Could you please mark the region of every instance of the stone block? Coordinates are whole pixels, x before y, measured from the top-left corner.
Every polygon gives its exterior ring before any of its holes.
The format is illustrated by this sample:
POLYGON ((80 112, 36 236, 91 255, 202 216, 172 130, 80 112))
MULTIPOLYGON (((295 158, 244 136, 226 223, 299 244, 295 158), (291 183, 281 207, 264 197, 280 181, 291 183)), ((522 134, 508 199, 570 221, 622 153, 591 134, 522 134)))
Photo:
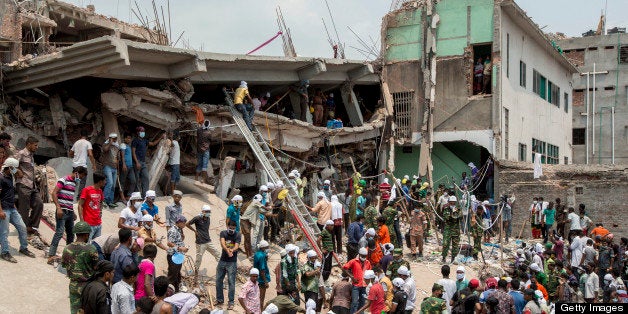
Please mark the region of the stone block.
POLYGON ((72 98, 69 98, 64 105, 65 109, 66 109, 73 114, 79 118, 79 120, 82 119, 89 110, 88 108, 84 107, 81 103, 76 100, 72 98))

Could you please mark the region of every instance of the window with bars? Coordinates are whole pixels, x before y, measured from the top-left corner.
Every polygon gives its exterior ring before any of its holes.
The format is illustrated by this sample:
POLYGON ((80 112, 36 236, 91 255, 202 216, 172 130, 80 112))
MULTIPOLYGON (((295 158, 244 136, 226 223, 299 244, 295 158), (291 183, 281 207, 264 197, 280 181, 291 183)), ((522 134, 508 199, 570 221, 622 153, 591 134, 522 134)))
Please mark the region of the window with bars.
POLYGON ((548 80, 548 102, 555 105, 560 108, 560 88, 552 82, 548 80))
POLYGON ((559 147, 533 138, 532 141, 532 149, 533 147, 532 160, 534 163, 535 159, 535 153, 541 153, 541 163, 548 164, 559 164, 559 147))
POLYGON ((545 77, 535 70, 533 70, 533 92, 540 96, 542 98, 546 100, 547 100, 548 95, 547 94, 547 81, 546 77, 545 77))
POLYGON ((406 139, 410 139, 412 131, 411 126, 412 126, 411 121, 412 105, 414 97, 414 91, 408 91, 406 92, 400 92, 392 93, 394 108, 395 119, 396 127, 396 133, 397 137, 406 139))

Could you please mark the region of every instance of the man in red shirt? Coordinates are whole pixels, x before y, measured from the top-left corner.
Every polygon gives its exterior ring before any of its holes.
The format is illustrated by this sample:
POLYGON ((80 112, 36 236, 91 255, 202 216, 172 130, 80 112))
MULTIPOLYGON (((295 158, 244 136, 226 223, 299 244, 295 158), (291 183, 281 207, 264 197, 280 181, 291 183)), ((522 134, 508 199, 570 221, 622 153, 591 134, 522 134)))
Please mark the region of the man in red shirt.
POLYGON ((388 178, 384 178, 382 183, 379 185, 380 197, 380 212, 387 205, 391 195, 390 196, 392 187, 389 183, 388 178))
POLYGON ((358 309, 362 307, 365 301, 364 296, 366 293, 366 285, 363 278, 365 271, 371 269, 371 263, 367 259, 368 252, 366 248, 360 248, 358 257, 349 261, 343 266, 343 270, 350 271, 349 277, 352 279, 353 286, 352 290, 352 294, 351 313, 356 313, 358 309))
POLYGON ((385 295, 383 287, 380 283, 375 281, 376 276, 373 270, 367 270, 364 274, 364 280, 370 287, 368 294, 367 301, 365 305, 356 312, 361 313, 368 308, 370 311, 370 313, 381 313, 385 308, 385 295))
POLYGON ((101 204, 104 199, 102 190, 106 183, 106 177, 100 173, 94 173, 93 176, 94 185, 87 187, 82 190, 78 204, 80 221, 84 221, 90 225, 91 229, 90 237, 88 242, 95 238, 99 237, 101 235, 102 221, 101 204))

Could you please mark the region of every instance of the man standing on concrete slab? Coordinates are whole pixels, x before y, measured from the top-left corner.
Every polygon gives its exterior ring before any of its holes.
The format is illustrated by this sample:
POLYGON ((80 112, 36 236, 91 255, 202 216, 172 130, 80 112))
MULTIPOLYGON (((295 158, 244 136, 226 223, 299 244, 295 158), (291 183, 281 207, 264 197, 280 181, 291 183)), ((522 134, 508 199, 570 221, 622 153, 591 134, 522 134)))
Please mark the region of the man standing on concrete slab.
POLYGON ((118 141, 118 135, 115 133, 110 133, 102 148, 103 154, 103 172, 107 179, 107 182, 104 188, 105 203, 108 207, 113 208, 117 207, 114 201, 115 190, 117 179, 119 158, 121 157, 120 148, 118 141))
POLYGON ((56 254, 57 248, 65 229, 66 235, 66 244, 71 244, 74 240, 74 235, 73 231, 74 221, 77 217, 73 207, 75 191, 78 182, 84 181, 87 175, 87 169, 84 167, 79 166, 79 167, 74 168, 72 174, 65 177, 60 178, 57 182, 52 194, 52 200, 56 207, 56 224, 55 233, 52 240, 48 254, 48 264, 52 264, 55 258, 57 258, 56 254))
POLYGON ((228 310, 233 310, 235 298, 235 290, 237 266, 237 258, 238 250, 241 240, 240 234, 235 231, 236 226, 234 221, 230 221, 226 230, 220 231, 220 241, 222 249, 222 254, 216 269, 216 305, 224 304, 224 278, 227 274, 229 287, 228 288, 228 310))
MULTIPOLYGON (((205 120, 197 129, 197 164, 195 176, 195 180, 198 181, 200 175, 204 183, 206 183, 209 176, 210 143, 211 137, 210 124, 210 120, 205 120)), ((212 170, 212 176, 213 174, 213 168, 212 170)))
POLYGON ((89 241, 100 236, 102 228, 102 214, 101 209, 103 198, 104 200, 102 189, 106 183, 106 179, 104 175, 100 173, 94 173, 93 176, 94 185, 85 188, 82 192, 78 203, 79 219, 88 223, 91 228, 91 232, 89 237, 89 241))
POLYGON ((2 175, 0 175, 0 247, 1 251, 0 258, 15 263, 18 261, 10 255, 9 250, 8 236, 9 230, 9 223, 13 224, 17 230, 20 244, 19 252, 27 256, 34 258, 34 254, 28 250, 27 234, 25 225, 19 213, 15 207, 15 189, 13 186, 13 175, 18 171, 19 162, 13 158, 7 158, 2 167, 2 175))
POLYGON ((133 139, 131 144, 132 150, 132 155, 135 168, 136 180, 136 188, 132 191, 140 191, 143 195, 149 190, 149 174, 146 162, 147 152, 147 148, 155 146, 164 138, 165 134, 159 137, 154 141, 150 142, 146 137, 145 129, 142 125, 136 128, 137 133, 137 137, 133 139))
POLYGON ((176 189, 176 185, 180 182, 180 148, 178 140, 180 139, 179 132, 175 132, 172 136, 170 155, 168 163, 170 167, 170 188, 169 193, 173 193, 176 189))
POLYGON ((186 224, 187 227, 194 232, 195 236, 196 251, 195 270, 195 275, 197 275, 201 265, 202 261, 203 254, 207 251, 213 255, 211 248, 211 239, 209 233, 211 210, 209 205, 206 204, 202 206, 201 213, 190 220, 186 224))
MULTIPOLYGON (((75 142, 71 149, 69 153, 69 157, 73 159, 73 167, 81 166, 87 168, 87 162, 88 156, 92 166, 94 172, 98 169, 93 155, 92 143, 87 140, 87 136, 90 134, 85 130, 80 130, 80 139, 75 142)), ((81 182, 78 188, 78 195, 80 195, 82 190, 85 186, 85 182, 81 182)))
POLYGON ((18 195, 18 210, 25 223, 29 235, 38 234, 38 229, 43 210, 43 203, 40 196, 38 187, 35 182, 35 171, 34 152, 37 150, 39 141, 35 137, 29 136, 26 141, 26 147, 17 153, 16 158, 19 162, 19 172, 16 173, 16 187, 18 195))
POLYGON ((120 149, 123 157, 122 160, 122 174, 120 177, 122 182, 124 185, 125 196, 129 196, 136 191, 136 177, 133 159, 132 147, 131 146, 132 140, 132 136, 130 133, 126 133, 124 137, 124 143, 120 144, 120 149))

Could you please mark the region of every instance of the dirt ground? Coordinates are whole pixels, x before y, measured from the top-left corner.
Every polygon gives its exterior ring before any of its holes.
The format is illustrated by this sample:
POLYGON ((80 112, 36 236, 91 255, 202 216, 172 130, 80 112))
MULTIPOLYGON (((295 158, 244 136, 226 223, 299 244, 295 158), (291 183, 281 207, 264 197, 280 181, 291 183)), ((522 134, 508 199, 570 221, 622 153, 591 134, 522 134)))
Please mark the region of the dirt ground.
MULTIPOLYGON (((11 252, 19 262, 15 264, 0 260, 0 281, 6 287, 0 290, 0 313, 69 313, 68 286, 69 280, 53 266, 47 265, 43 250, 31 249, 38 257, 34 259, 21 255, 17 251, 19 244, 16 230, 11 225, 9 236, 11 252)), ((220 253, 218 233, 225 228, 226 204, 213 194, 203 195, 184 195, 182 202, 185 216, 189 219, 200 212, 202 205, 210 204, 212 208, 211 228, 210 234, 214 248, 220 253)), ((426 255, 434 251, 424 262, 411 262, 411 270, 417 284, 417 307, 423 299, 431 294, 431 287, 440 277, 441 264, 436 261, 441 259, 433 240, 426 245, 426 255)), ((201 267, 201 279, 205 279, 211 295, 215 297, 215 270, 216 260, 212 255, 205 253, 201 267)), ((118 232, 117 221, 123 207, 120 203, 117 209, 103 210, 103 234, 118 232)), ((165 275, 167 270, 166 253, 160 249, 155 262, 157 269, 157 275, 165 275)), ((195 255, 194 235, 192 231, 185 228, 185 241, 190 249, 187 254, 193 259, 195 255)), ((269 258, 269 266, 272 271, 279 261, 279 248, 275 246, 269 258)), ((42 223, 39 228, 43 238, 50 242, 54 231, 42 223)), ((266 294, 266 301, 276 297, 274 274, 266 294)), ((156 202, 163 216, 164 207, 172 201, 170 197, 160 197, 156 202)), ((238 265, 240 269, 247 269, 252 264, 240 253, 238 265)), ((467 279, 477 277, 477 271, 467 266, 467 279)), ((166 228, 156 227, 158 237, 166 235, 166 228)), ((204 301, 195 309, 195 313, 204 307, 209 307, 209 302, 204 301)), ((236 306, 232 313, 242 313, 243 311, 236 300, 236 306)), ((62 253, 65 243, 62 239, 58 249, 58 254, 62 253)), ((236 282, 236 299, 242 283, 236 282)), ((455 277, 456 265, 452 265, 452 277, 455 277)), ((198 290, 191 286, 190 291, 203 292, 198 290)), ((337 279, 332 277, 329 283, 333 283, 337 279)), ((409 254, 409 249, 404 248, 404 253, 409 254)), ((240 278, 246 280, 245 276, 240 278)))

